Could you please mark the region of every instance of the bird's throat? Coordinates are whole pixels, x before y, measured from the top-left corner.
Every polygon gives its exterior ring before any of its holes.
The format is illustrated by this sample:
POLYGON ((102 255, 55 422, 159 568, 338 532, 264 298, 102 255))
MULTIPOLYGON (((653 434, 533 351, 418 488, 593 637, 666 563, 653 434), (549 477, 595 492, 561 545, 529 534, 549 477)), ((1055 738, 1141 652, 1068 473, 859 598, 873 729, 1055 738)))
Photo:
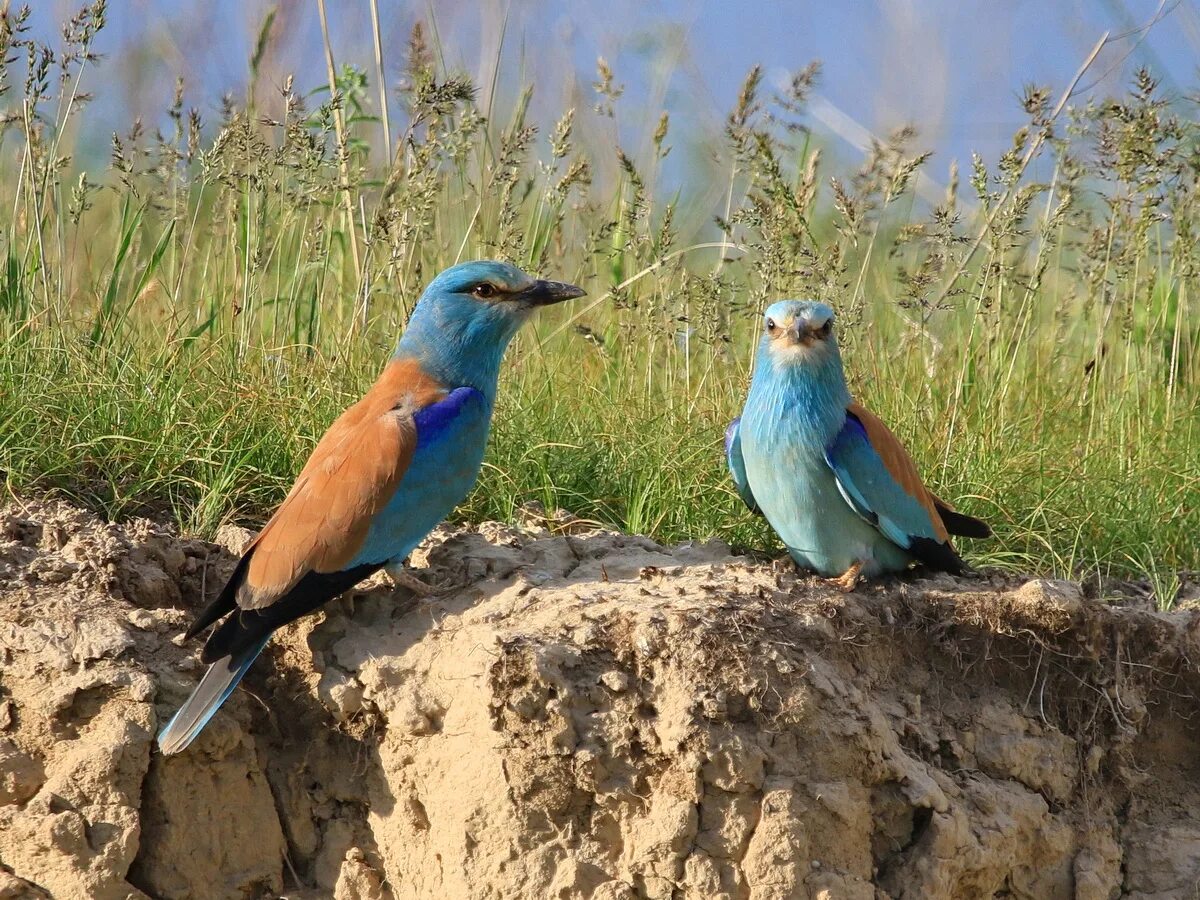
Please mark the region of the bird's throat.
POLYGON ((823 360, 810 364, 776 364, 760 358, 751 385, 743 418, 757 435, 783 439, 793 446, 809 446, 820 453, 830 443, 844 424, 847 405, 851 400, 839 357, 835 352, 823 360))

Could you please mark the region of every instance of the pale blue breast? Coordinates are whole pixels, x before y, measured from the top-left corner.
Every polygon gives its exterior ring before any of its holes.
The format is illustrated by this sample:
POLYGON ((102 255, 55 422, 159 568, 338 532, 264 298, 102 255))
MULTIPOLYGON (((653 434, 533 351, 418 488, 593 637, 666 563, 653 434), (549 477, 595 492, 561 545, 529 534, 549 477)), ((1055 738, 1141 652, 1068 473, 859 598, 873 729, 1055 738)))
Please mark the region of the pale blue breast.
POLYGON ((904 569, 912 559, 852 510, 840 493, 833 473, 824 459, 825 433, 837 427, 835 422, 823 423, 820 416, 807 414, 794 403, 752 389, 741 422, 741 446, 749 485, 760 509, 798 563, 828 577, 840 575, 856 562, 864 562, 864 574, 904 569))
POLYGON ((490 402, 476 390, 453 410, 451 417, 433 423, 423 429, 418 425, 419 442, 409 466, 393 498, 375 519, 353 564, 369 563, 380 564, 402 559, 466 497, 476 482, 481 466, 489 430, 492 408, 490 402))

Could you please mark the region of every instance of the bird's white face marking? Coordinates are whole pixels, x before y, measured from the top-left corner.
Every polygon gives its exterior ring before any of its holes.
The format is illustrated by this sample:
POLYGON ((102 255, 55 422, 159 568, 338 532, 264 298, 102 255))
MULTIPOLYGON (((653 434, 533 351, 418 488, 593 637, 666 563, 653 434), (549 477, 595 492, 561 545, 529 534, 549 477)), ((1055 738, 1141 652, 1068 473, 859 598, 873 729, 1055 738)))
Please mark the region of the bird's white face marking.
POLYGON ((833 330, 834 316, 833 310, 825 304, 808 301, 780 301, 767 308, 764 319, 764 331, 767 349, 776 360, 792 364, 813 362, 823 358, 836 349, 836 341, 833 330))

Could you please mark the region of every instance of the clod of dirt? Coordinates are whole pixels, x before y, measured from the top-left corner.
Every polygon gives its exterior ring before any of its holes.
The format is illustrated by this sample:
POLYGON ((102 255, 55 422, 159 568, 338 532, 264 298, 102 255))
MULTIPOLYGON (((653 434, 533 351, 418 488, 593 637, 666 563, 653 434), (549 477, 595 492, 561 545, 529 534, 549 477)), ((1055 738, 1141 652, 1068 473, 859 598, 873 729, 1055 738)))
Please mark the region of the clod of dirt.
MULTIPOLYGON (((948 898, 1160 898, 1193 896, 1200 879, 1200 739, 1196 726, 1200 615, 1106 606, 1067 582, 909 577, 842 595, 821 582, 749 563, 717 542, 673 547, 530 514, 525 527, 437 533, 415 557, 426 581, 456 588, 430 603, 376 581, 279 634, 247 680, 187 753, 165 759, 153 749, 153 734, 200 677, 195 647, 178 647, 176 636, 232 569, 230 551, 142 521, 113 526, 63 504, 48 502, 0 509, 0 898, 276 898, 379 900, 422 897, 695 898, 948 898)), ((229 529, 221 543, 237 550, 250 535, 229 529)))

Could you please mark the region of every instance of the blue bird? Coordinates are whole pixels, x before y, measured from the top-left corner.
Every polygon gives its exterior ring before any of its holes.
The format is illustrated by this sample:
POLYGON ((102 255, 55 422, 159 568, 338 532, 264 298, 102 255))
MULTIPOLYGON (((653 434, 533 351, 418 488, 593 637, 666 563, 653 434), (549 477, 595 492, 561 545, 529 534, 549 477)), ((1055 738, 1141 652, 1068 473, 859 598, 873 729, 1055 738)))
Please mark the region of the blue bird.
POLYGON ((752 511, 761 512, 781 538, 797 564, 834 579, 843 590, 853 590, 860 576, 900 571, 917 561, 937 570, 961 573, 966 566, 952 545, 949 534, 987 538, 991 533, 985 522, 957 512, 926 489, 909 454, 882 421, 851 398, 834 332, 834 311, 820 302, 783 300, 766 309, 764 331, 756 357, 755 371, 742 415, 729 426, 725 438, 727 462, 737 491, 752 511))
POLYGON ((539 307, 583 296, 584 290, 569 284, 534 279, 511 265, 489 260, 459 264, 441 273, 427 286, 389 363, 364 397, 336 420, 317 445, 287 497, 243 555, 222 591, 188 628, 187 639, 220 621, 206 642, 201 659, 210 666, 195 690, 158 736, 160 750, 169 754, 185 749, 234 690, 275 629, 309 613, 383 567, 403 581, 403 559, 469 493, 480 471, 494 404, 502 355, 513 336, 539 307))

